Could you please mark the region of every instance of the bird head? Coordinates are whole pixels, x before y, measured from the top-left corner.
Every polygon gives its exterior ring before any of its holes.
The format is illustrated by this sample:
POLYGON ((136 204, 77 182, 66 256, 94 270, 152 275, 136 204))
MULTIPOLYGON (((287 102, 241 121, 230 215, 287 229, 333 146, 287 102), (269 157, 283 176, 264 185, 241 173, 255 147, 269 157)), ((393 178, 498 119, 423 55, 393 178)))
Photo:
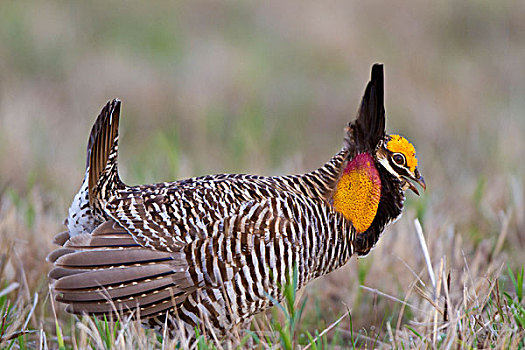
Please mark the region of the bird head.
POLYGON ((392 175, 399 180, 403 191, 408 189, 412 190, 415 194, 419 195, 418 189, 412 182, 419 184, 425 190, 427 185, 417 166, 418 162, 414 146, 405 138, 399 135, 386 135, 384 139, 379 143, 375 153, 375 157, 380 165, 392 175))

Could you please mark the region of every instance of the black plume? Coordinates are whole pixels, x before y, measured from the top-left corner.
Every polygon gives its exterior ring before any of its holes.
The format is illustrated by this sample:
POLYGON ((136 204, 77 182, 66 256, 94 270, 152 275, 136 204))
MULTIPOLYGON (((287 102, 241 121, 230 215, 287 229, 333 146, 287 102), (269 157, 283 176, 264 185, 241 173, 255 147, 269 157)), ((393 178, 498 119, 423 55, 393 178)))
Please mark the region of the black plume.
POLYGON ((358 153, 365 152, 373 152, 380 140, 384 138, 386 132, 385 129, 384 89, 384 77, 382 64, 373 64, 371 72, 371 78, 366 88, 356 120, 349 125, 348 134, 345 140, 345 147, 352 148, 358 153))

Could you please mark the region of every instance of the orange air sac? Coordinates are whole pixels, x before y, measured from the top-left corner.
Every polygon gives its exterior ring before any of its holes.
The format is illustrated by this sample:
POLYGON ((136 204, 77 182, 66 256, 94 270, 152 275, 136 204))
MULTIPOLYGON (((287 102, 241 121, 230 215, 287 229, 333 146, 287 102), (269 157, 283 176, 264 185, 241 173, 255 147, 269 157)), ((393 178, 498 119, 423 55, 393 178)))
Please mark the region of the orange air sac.
POLYGON ((337 211, 342 213, 348 220, 350 220, 358 233, 362 233, 368 229, 372 223, 376 215, 381 195, 381 180, 373 158, 369 153, 363 153, 358 155, 348 163, 337 185, 334 197, 334 206, 337 211))

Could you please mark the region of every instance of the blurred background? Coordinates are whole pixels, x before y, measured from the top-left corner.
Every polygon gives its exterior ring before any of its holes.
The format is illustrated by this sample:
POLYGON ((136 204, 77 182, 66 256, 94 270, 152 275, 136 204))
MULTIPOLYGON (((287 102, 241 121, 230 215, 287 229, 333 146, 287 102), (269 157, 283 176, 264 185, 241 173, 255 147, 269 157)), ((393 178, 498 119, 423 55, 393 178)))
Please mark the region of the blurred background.
POLYGON ((353 119, 374 62, 385 63, 387 131, 404 135, 413 142, 429 189, 420 198, 408 193, 407 209, 401 220, 388 230, 370 257, 352 261, 347 266, 307 288, 308 311, 329 324, 349 307, 355 325, 370 331, 399 310, 400 305, 358 287, 363 284, 403 299, 413 276, 407 265, 418 274, 424 265, 414 231, 413 220, 419 216, 436 266, 444 255, 455 279, 463 268, 456 264, 467 261, 473 276, 483 278, 492 260, 512 266, 522 265, 525 243, 524 164, 525 102, 525 1, 450 1, 356 2, 276 1, 252 2, 230 1, 143 2, 89 1, 91 2, 33 1, 3 1, 0 7, 0 241, 15 252, 9 271, 14 276, 23 272, 28 282, 27 293, 34 288, 48 288, 45 276, 50 266, 41 263, 52 247, 50 239, 58 230, 84 173, 87 140, 92 123, 107 100, 118 97, 123 101, 119 163, 123 180, 129 184, 160 182, 212 173, 237 172, 270 175, 304 172, 320 166, 341 148, 344 124, 353 119))

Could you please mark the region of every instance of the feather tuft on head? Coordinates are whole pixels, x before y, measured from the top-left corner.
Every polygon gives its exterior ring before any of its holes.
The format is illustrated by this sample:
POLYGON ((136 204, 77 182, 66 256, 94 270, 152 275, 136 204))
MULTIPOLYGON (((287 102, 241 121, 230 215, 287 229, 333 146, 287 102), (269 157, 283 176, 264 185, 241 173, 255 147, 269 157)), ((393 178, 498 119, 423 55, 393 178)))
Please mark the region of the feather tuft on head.
POLYGON ((416 152, 414 146, 405 138, 399 135, 390 135, 390 139, 387 143, 387 149, 393 153, 401 153, 405 156, 407 165, 410 171, 414 172, 418 164, 418 161, 416 157, 416 152))

